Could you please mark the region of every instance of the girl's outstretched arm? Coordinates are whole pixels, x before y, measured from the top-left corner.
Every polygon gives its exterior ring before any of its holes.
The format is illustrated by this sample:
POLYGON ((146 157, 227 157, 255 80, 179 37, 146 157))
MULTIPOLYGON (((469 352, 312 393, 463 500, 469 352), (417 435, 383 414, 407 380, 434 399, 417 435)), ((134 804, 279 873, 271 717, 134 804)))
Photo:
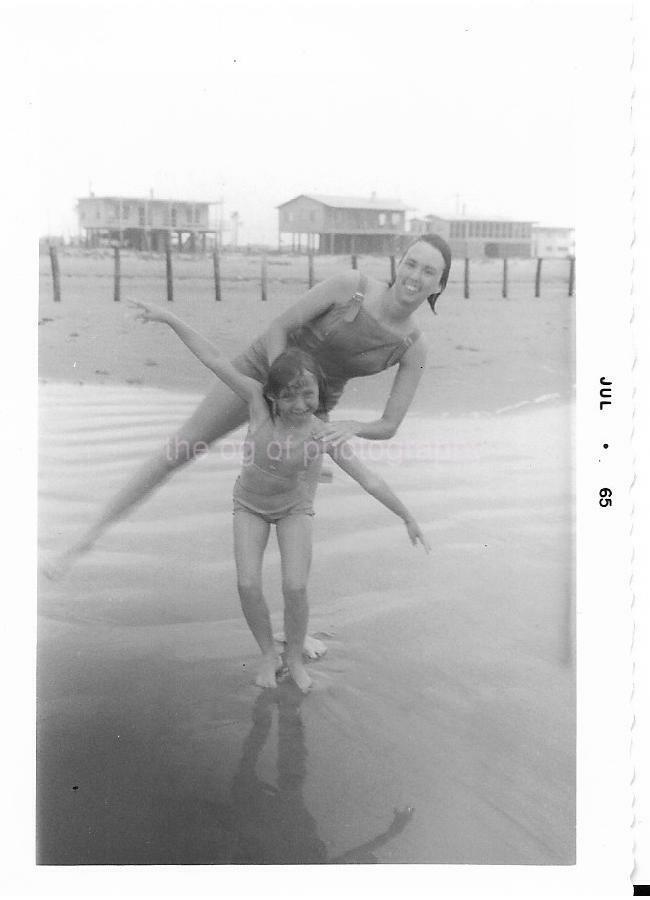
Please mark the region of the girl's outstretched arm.
POLYGON ((431 552, 430 547, 419 526, 408 509, 383 479, 364 465, 354 453, 349 443, 345 443, 327 449, 328 454, 339 467, 353 478, 361 487, 404 521, 411 543, 415 546, 419 541, 427 553, 431 552))
POLYGON ((261 394, 261 386, 257 381, 242 374, 228 361, 222 358, 213 344, 168 310, 157 305, 139 301, 129 301, 130 305, 139 310, 136 318, 144 322, 160 322, 168 325, 199 360, 244 400, 249 403, 257 401, 261 394))

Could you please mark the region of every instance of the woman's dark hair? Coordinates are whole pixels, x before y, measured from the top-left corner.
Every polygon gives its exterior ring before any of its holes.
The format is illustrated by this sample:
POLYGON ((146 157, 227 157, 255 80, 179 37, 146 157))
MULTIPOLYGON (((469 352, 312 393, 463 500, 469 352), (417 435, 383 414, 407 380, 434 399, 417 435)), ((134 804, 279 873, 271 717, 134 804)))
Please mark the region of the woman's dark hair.
POLYGON ((308 372, 316 379, 319 395, 319 407, 323 405, 326 396, 327 388, 325 377, 320 368, 311 356, 298 348, 291 347, 280 354, 271 365, 263 389, 263 394, 272 415, 273 415, 273 399, 279 397, 280 393, 293 382, 308 372))
POLYGON ((431 233, 424 233, 414 238, 405 249, 400 259, 401 263, 409 249, 419 242, 423 242, 437 249, 442 255, 444 262, 443 270, 440 281, 440 290, 436 293, 430 295, 427 299, 434 315, 436 315, 435 306, 438 298, 447 285, 452 259, 451 249, 448 244, 441 236, 431 233))

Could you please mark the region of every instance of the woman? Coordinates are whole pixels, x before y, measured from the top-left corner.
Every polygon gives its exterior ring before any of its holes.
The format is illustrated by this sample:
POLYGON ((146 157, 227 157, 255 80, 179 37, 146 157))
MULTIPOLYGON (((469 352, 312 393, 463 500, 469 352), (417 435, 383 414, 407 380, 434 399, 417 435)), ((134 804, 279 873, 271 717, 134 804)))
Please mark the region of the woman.
MULTIPOLYGON (((326 420, 340 397, 347 379, 377 373, 397 364, 397 372, 382 415, 369 423, 351 420, 328 422, 322 438, 333 445, 355 436, 382 441, 394 435, 409 408, 426 363, 426 345, 415 324, 414 313, 426 300, 435 314, 435 303, 447 284, 451 262, 451 251, 442 237, 427 234, 417 237, 408 247, 398 265, 395 281, 390 286, 352 271, 330 278, 311 289, 303 298, 274 320, 268 330, 232 362, 240 372, 264 384, 270 363, 288 346, 296 346, 311 354, 327 378, 328 394, 317 415, 326 420)), ((98 518, 49 571, 60 574, 76 557, 90 548, 101 534, 179 468, 212 443, 246 422, 248 413, 246 403, 219 381, 180 430, 166 441, 160 452, 136 472, 122 490, 109 502, 98 518)))

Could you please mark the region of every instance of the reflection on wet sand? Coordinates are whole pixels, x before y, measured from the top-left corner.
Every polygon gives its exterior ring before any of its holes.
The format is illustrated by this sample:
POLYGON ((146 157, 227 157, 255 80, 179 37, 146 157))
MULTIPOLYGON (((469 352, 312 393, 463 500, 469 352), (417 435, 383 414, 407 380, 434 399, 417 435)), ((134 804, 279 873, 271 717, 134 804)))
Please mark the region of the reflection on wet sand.
POLYGON ((234 864, 366 864, 379 862, 374 852, 402 831, 413 814, 413 809, 396 810, 386 830, 368 841, 333 858, 329 858, 326 844, 319 838, 316 822, 305 806, 303 795, 303 787, 307 772, 307 752, 304 725, 299 708, 305 696, 292 684, 286 681, 275 690, 262 692, 253 706, 251 729, 244 742, 240 762, 232 782, 229 804, 215 805, 214 810, 222 828, 234 835, 232 857, 228 862, 234 864), (271 732, 274 707, 277 707, 278 738, 277 787, 260 779, 256 771, 257 763, 271 732))

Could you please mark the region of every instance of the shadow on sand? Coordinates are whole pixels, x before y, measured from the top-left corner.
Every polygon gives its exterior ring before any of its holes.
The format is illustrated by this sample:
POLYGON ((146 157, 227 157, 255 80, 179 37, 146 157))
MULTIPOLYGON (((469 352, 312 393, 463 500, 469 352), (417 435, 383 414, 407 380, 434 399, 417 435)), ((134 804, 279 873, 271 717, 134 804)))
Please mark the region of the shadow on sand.
POLYGON ((396 810, 386 830, 364 843, 334 857, 330 857, 325 844, 318 835, 316 822, 305 806, 303 788, 307 772, 307 754, 304 724, 299 710, 304 696, 291 682, 284 682, 276 690, 262 692, 253 706, 251 729, 245 740, 239 765, 232 782, 229 804, 213 804, 214 814, 220 825, 233 838, 231 864, 366 864, 379 862, 374 852, 402 831, 413 815, 413 809, 396 810), (256 767, 272 728, 274 711, 277 707, 278 723, 277 787, 258 778, 256 767))

